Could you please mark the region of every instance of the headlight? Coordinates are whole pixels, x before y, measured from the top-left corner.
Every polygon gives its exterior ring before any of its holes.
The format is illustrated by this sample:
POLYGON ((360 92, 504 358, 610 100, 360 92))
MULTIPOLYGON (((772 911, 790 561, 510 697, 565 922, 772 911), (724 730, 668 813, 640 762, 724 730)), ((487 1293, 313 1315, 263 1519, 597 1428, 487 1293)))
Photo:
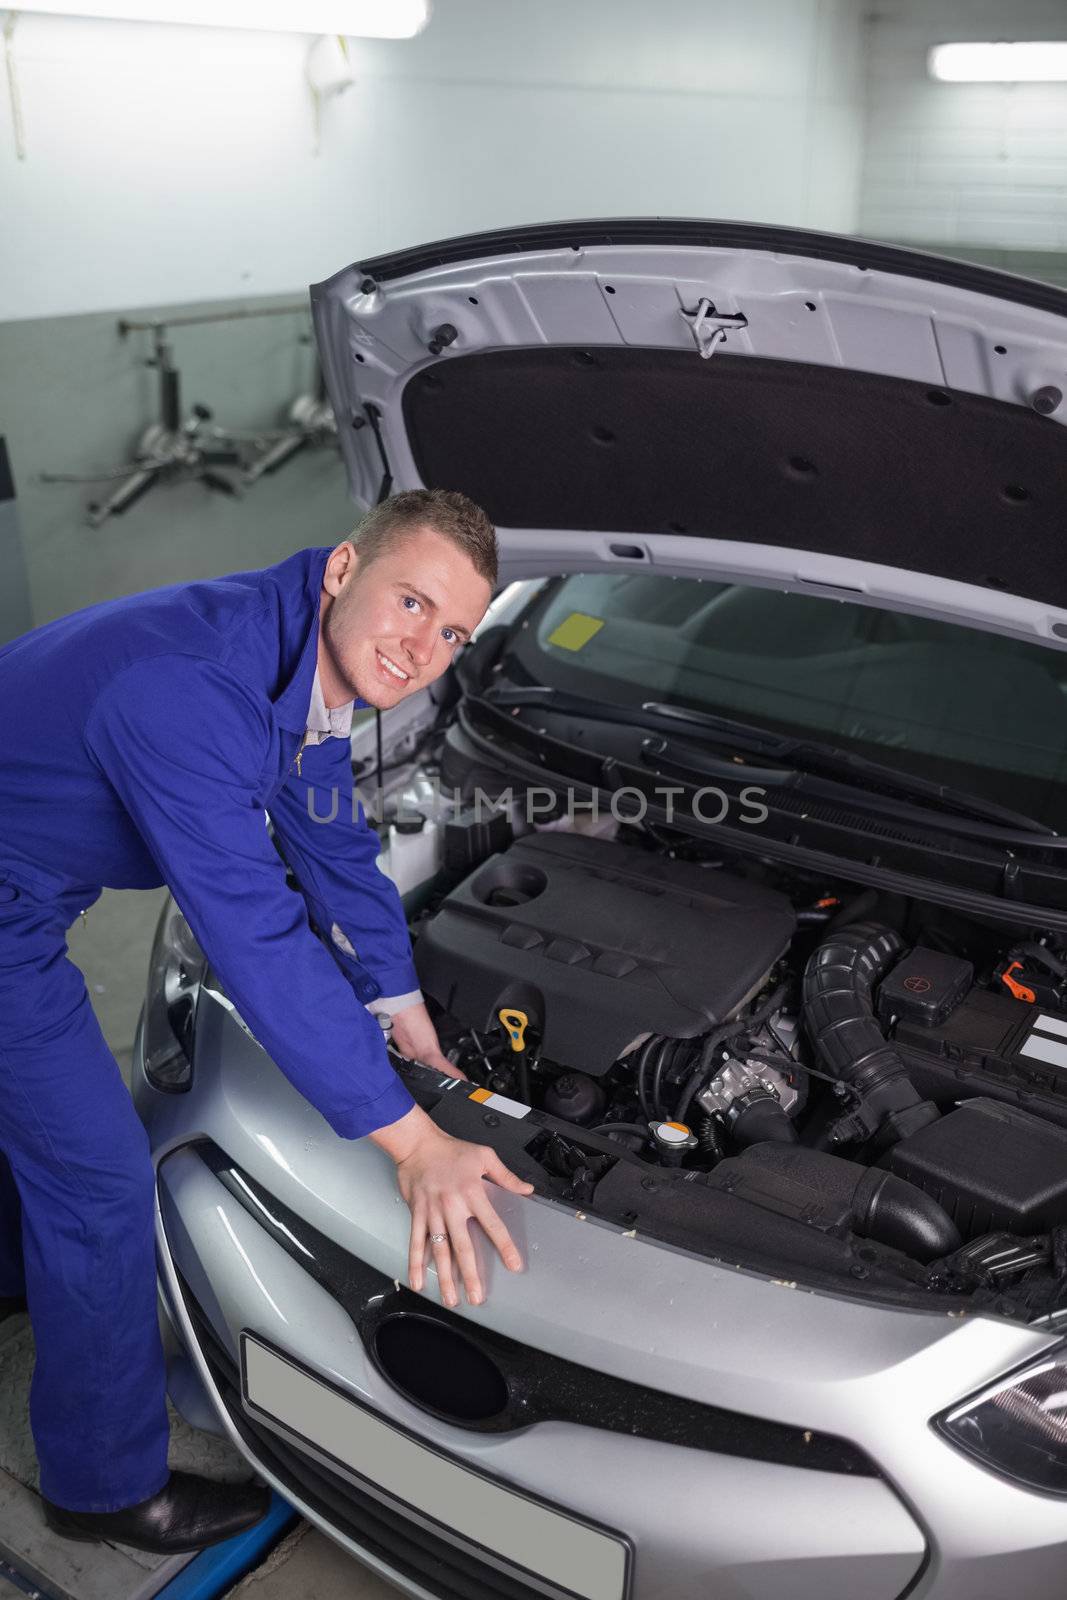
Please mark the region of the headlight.
POLYGON ((189 1089, 192 1077, 192 1043, 197 998, 207 962, 174 898, 168 897, 158 922, 151 955, 142 1037, 145 1076, 154 1087, 165 1092, 180 1092, 189 1089))
POLYGON ((1067 1495, 1067 1348, 1057 1352, 935 1420, 934 1426, 955 1445, 1000 1475, 1026 1486, 1048 1494, 1067 1495))

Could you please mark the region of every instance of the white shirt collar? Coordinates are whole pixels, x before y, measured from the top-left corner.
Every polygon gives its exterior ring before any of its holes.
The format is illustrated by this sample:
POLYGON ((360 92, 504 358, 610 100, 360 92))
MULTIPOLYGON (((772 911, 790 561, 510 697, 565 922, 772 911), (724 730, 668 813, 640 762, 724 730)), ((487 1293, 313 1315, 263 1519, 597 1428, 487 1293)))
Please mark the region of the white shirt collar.
POLYGON ((326 707, 318 671, 316 669, 307 718, 307 731, 306 744, 319 744, 329 737, 350 738, 354 706, 354 700, 332 710, 326 707))

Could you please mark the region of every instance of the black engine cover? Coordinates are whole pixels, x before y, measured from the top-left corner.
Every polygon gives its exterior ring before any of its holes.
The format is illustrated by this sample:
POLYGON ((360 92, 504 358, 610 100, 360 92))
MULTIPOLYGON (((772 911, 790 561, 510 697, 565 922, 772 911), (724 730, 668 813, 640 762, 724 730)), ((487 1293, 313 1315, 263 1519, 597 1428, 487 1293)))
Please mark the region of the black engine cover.
POLYGON ((694 1037, 730 1015, 759 986, 787 946, 795 927, 794 912, 786 896, 715 869, 669 860, 626 846, 573 834, 547 833, 527 836, 477 868, 448 898, 418 938, 416 964, 423 990, 466 1025, 499 1032, 498 1011, 505 1006, 525 1010, 548 1059, 594 1074, 604 1074, 635 1037, 649 1031, 677 1038, 694 1037))

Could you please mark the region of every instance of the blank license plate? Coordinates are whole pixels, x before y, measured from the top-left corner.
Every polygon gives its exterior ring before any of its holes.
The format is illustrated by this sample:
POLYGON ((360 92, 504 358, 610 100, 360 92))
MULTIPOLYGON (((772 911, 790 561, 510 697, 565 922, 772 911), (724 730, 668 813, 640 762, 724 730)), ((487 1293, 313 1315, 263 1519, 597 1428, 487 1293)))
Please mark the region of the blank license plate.
POLYGON ((628 1547, 624 1542, 498 1484, 413 1439, 327 1383, 320 1381, 252 1336, 242 1334, 245 1399, 250 1406, 393 1497, 439 1523, 444 1530, 583 1600, 623 1600, 626 1590, 628 1547))

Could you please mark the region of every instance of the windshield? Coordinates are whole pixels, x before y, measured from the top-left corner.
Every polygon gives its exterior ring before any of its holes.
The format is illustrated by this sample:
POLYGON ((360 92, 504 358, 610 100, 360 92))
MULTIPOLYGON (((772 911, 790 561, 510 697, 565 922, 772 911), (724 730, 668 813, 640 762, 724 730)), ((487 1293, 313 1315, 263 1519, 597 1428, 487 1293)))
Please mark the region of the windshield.
POLYGON ((654 700, 733 716, 779 732, 811 737, 1012 807, 1063 832, 1067 823, 1067 653, 965 627, 838 600, 748 586, 643 575, 593 574, 563 578, 546 587, 514 631, 503 675, 518 684, 539 683, 633 709, 654 700))

